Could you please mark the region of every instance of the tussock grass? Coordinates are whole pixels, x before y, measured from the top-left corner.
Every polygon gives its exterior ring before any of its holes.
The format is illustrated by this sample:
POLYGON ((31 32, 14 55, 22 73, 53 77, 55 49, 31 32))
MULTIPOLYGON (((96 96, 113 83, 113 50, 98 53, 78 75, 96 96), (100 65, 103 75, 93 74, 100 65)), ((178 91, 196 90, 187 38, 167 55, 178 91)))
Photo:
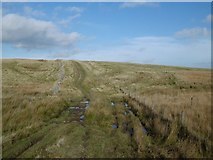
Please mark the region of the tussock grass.
POLYGON ((196 157, 200 158, 211 156, 211 145, 212 140, 211 131, 211 90, 212 86, 210 70, 162 66, 133 64, 125 63, 82 61, 63 61, 59 60, 55 61, 39 60, 3 60, 2 64, 3 82, 2 90, 3 134, 3 157, 20 157, 25 158, 29 157, 33 158, 37 157, 44 158, 62 157, 67 158, 71 157, 80 158, 90 157, 91 158, 113 158, 118 157, 133 158, 142 157, 140 158, 155 157, 167 158, 196 157), (86 100, 90 100, 90 107, 82 113, 85 117, 84 122, 79 122, 77 116, 69 112, 69 107, 78 106, 83 106, 82 102, 86 100), (54 85, 60 86, 58 92, 54 95, 53 90, 54 85), (117 129, 111 128, 114 123, 119 124, 117 129), (129 109, 124 107, 124 102, 129 103, 129 109), (130 109, 128 116, 123 114, 130 109), (115 102, 115 106, 111 106, 111 101, 115 102), (75 120, 67 122, 70 118, 75 120), (142 128, 146 128, 146 134, 142 128), (64 75, 62 79, 60 75, 64 75))

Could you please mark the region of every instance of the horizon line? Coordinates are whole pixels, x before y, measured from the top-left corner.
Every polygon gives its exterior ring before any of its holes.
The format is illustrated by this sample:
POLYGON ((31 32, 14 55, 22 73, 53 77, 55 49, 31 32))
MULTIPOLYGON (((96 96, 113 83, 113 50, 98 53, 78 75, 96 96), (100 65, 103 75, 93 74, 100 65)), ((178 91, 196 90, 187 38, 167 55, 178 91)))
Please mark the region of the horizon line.
POLYGON ((199 67, 201 68, 197 67, 183 66, 170 65, 160 64, 141 63, 126 61, 111 61, 95 60, 83 60, 73 59, 69 59, 57 58, 53 59, 37 58, 3 58, 1 57, 0 59, 1 61, 5 59, 6 60, 38 60, 51 61, 55 61, 59 60, 64 61, 76 61, 91 62, 100 62, 115 63, 126 63, 130 64, 143 65, 150 65, 157 66, 172 67, 182 68, 195 69, 207 69, 211 70, 213 69, 213 65, 212 65, 209 67, 199 67))

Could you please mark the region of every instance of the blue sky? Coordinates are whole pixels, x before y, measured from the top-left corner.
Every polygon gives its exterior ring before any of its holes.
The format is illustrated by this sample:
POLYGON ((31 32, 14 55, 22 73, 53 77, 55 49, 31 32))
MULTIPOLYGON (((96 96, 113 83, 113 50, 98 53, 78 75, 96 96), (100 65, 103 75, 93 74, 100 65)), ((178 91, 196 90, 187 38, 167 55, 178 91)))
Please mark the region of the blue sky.
POLYGON ((90 60, 103 61, 111 61, 152 64, 157 64, 181 66, 209 68, 211 64, 211 3, 127 3, 86 3, 61 3, 3 3, 3 20, 2 18, 3 26, 3 37, 3 58, 34 58, 55 59, 59 58, 64 59, 90 60))

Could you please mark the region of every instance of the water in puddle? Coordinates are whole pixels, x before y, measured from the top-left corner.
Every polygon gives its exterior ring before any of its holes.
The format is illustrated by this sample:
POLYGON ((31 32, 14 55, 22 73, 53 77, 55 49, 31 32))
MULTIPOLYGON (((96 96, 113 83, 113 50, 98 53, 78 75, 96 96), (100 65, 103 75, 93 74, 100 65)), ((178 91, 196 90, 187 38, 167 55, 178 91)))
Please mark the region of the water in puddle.
POLYGON ((118 125, 114 124, 112 126, 113 129, 117 129, 118 127, 118 125))
POLYGON ((115 106, 115 102, 111 102, 111 106, 115 106))
POLYGON ((89 104, 89 103, 88 99, 86 102, 85 100, 85 104, 89 104))
POLYGON ((79 110, 81 108, 77 106, 75 107, 69 107, 69 110, 79 110))
POLYGON ((142 130, 144 134, 147 134, 147 130, 142 126, 142 130))
POLYGON ((134 133, 134 129, 132 128, 130 128, 129 133, 131 137, 132 137, 134 133))
POLYGON ((80 102, 81 103, 85 104, 89 104, 89 100, 84 101, 80 102))
POLYGON ((80 118, 80 120, 83 120, 85 116, 83 115, 81 115, 80 118))
POLYGON ((127 115, 129 113, 126 111, 125 110, 124 115, 127 115))
POLYGON ((90 107, 90 103, 85 103, 85 107, 86 105, 85 109, 88 109, 90 107))
POLYGON ((86 104, 85 105, 85 109, 88 109, 90 106, 90 102, 91 101, 87 100, 80 103, 86 104))
POLYGON ((127 109, 128 106, 128 103, 125 102, 124 105, 127 109))

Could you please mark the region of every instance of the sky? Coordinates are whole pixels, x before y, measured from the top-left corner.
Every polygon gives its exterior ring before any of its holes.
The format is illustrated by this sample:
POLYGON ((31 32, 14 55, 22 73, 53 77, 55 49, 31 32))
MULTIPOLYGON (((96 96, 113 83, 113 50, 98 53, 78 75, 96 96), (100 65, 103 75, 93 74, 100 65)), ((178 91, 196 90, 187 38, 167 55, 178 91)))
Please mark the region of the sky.
POLYGON ((69 3, 64 2, 28 3, 2 3, 2 58, 19 58, 42 59, 60 59, 83 60, 106 61, 125 62, 147 64, 154 64, 203 68, 211 68, 211 3, 207 2, 199 3, 192 2, 186 3, 182 2, 172 3, 161 2, 157 3, 136 3, 125 2, 95 3, 83 2, 79 3, 75 2, 69 3))

